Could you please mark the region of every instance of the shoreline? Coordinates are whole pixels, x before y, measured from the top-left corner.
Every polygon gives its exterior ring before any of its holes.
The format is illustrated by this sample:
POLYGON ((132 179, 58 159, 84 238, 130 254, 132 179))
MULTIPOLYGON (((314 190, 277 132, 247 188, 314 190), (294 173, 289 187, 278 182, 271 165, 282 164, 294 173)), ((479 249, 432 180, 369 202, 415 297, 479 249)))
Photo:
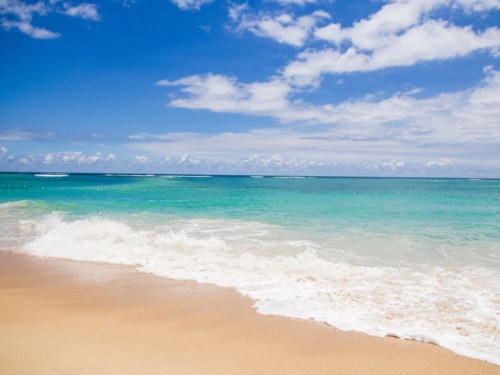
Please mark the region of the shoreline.
POLYGON ((461 356, 435 345, 392 338, 379 338, 356 332, 343 332, 320 322, 299 320, 278 316, 259 315, 253 307, 253 301, 233 290, 196 282, 171 280, 136 271, 131 267, 35 257, 0 250, 0 372, 12 374, 87 374, 96 373, 119 374, 162 373, 189 374, 263 374, 267 373, 300 374, 322 374, 329 373, 352 374, 452 374, 463 373, 500 374, 500 366, 461 356))

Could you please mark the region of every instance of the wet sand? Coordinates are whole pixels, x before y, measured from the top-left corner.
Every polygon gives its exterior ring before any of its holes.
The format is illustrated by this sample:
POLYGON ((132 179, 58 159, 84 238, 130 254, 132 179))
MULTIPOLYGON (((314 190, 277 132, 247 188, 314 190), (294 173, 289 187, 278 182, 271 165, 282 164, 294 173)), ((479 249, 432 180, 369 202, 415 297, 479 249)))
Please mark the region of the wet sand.
POLYGON ((377 338, 354 332, 342 332, 319 322, 296 320, 283 317, 259 315, 252 307, 254 302, 234 291, 206 284, 169 280, 138 272, 128 267, 39 258, 0 251, 0 373, 5 374, 289 374, 500 374, 500 367, 480 361, 460 356, 434 345, 390 338, 377 338))

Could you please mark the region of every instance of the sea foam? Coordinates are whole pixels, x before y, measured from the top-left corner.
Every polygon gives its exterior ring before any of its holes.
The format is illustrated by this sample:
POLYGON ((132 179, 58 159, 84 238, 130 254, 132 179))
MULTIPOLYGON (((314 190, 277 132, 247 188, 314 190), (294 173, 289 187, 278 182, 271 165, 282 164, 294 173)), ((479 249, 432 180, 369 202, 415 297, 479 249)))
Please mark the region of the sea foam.
POLYGON ((41 219, 23 221, 23 229, 30 240, 22 249, 32 255, 131 265, 142 271, 176 279, 188 279, 233 288, 255 300, 255 308, 261 314, 275 314, 304 319, 314 319, 344 330, 358 330, 377 336, 396 336, 401 338, 432 342, 461 354, 500 365, 499 329, 500 293, 497 287, 500 283, 498 274, 479 267, 442 267, 419 264, 402 264, 398 266, 368 266, 322 256, 321 244, 294 237, 283 228, 266 224, 234 220, 178 220, 141 226, 137 224, 111 218, 91 217, 69 220, 56 212, 41 219))

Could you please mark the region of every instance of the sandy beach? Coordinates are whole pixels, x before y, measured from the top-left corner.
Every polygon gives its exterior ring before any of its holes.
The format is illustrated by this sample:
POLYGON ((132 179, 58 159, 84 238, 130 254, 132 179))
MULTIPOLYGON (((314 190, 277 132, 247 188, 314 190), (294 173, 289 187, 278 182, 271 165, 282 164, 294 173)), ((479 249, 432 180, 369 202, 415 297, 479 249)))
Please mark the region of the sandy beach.
POLYGON ((126 267, 33 257, 0 251, 0 374, 286 374, 500 374, 500 367, 460 356, 434 345, 391 338, 377 338, 354 332, 342 332, 319 322, 295 320, 283 317, 258 315, 252 307, 253 302, 233 291, 211 285, 169 280, 138 272, 126 267))

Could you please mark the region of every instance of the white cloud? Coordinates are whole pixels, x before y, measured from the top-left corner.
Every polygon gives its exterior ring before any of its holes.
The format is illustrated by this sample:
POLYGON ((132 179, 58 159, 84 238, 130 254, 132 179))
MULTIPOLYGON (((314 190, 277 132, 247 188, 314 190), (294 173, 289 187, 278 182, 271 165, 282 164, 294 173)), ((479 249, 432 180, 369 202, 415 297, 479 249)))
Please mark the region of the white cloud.
POLYGON ((404 161, 393 160, 386 162, 382 163, 382 168, 383 168, 391 170, 397 170, 403 168, 404 168, 406 163, 404 161))
POLYGON ((113 154, 109 154, 105 159, 99 151, 94 154, 88 155, 80 151, 66 151, 64 152, 51 152, 44 155, 38 155, 22 156, 18 158, 20 164, 34 164, 32 165, 41 164, 50 165, 55 168, 59 168, 67 170, 70 169, 77 169, 83 167, 102 167, 115 165, 117 160, 116 156, 113 154))
POLYGON ((490 28, 482 32, 475 33, 471 27, 460 27, 449 25, 441 21, 431 21, 411 29, 393 41, 378 49, 372 56, 372 64, 374 68, 381 68, 389 66, 399 66, 412 65, 420 61, 439 60, 452 58, 467 55, 474 51, 485 49, 491 49, 500 47, 500 29, 496 28, 490 28))
POLYGON ((21 141, 25 140, 44 139, 48 139, 53 138, 55 134, 51 132, 43 133, 37 133, 33 132, 25 131, 21 129, 15 129, 11 130, 0 130, 0 140, 21 141))
POLYGON ((1 148, 0 146, 0 154, 3 154, 8 152, 8 149, 7 148, 2 146, 1 148))
POLYGON ((424 165, 429 168, 440 167, 448 166, 453 163, 451 161, 451 160, 447 158, 441 158, 441 159, 429 161, 424 165))
POLYGON ((14 28, 16 28, 23 33, 36 39, 54 39, 59 37, 61 35, 58 33, 49 31, 49 30, 42 28, 35 27, 28 22, 22 21, 9 21, 5 19, 2 19, 1 22, 3 28, 7 30, 14 28))
POLYGON ((365 71, 371 71, 398 66, 410 66, 422 61, 442 60, 465 56, 475 51, 482 50, 494 50, 500 48, 500 30, 496 28, 489 28, 482 32, 476 32, 469 27, 459 27, 448 24, 442 21, 429 21, 423 24, 409 29, 403 33, 394 35, 382 42, 382 39, 377 39, 377 45, 371 45, 370 52, 365 51, 355 45, 344 51, 330 48, 322 50, 316 50, 306 51, 300 54, 297 59, 284 68, 283 75, 292 83, 298 85, 317 85, 322 75, 327 74, 338 74, 365 71))
POLYGON ((500 8, 500 0, 393 0, 388 2, 377 12, 365 19, 360 20, 354 23, 351 27, 343 28, 338 24, 332 24, 316 30, 316 37, 326 40, 338 45, 342 42, 349 41, 355 47, 361 50, 373 51, 391 42, 391 39, 416 26, 424 24, 432 20, 432 12, 438 9, 447 8, 462 8, 469 11, 478 12, 500 8))
POLYGON ((454 0, 454 3, 465 8, 466 10, 479 11, 484 11, 492 9, 500 9, 500 0, 454 0))
POLYGON ((150 161, 151 160, 147 157, 142 155, 140 156, 135 156, 134 161, 138 164, 148 164, 150 161))
POLYGON ((246 30, 256 35, 261 37, 273 39, 280 43, 289 44, 298 47, 303 46, 306 41, 310 36, 316 24, 322 20, 330 18, 327 13, 320 11, 314 13, 296 18, 286 12, 275 16, 268 15, 250 16, 242 15, 238 26, 238 30, 246 30))
MULTIPOLYGON (((294 94, 292 87, 277 79, 266 83, 241 84, 233 78, 212 75, 191 77, 173 82, 167 81, 161 83, 169 86, 181 85, 186 97, 171 100, 170 106, 225 112, 271 116, 282 122, 291 124, 278 130, 265 129, 248 133, 226 133, 209 136, 186 133, 175 133, 162 136, 153 136, 144 133, 131 136, 136 145, 143 145, 145 151, 161 153, 167 141, 169 153, 181 154, 196 150, 205 150, 201 157, 208 159, 225 152, 233 158, 238 155, 258 153, 264 155, 271 152, 294 158, 307 155, 312 160, 331 163, 350 160, 365 162, 375 159, 380 163, 396 159, 400 155, 408 156, 408 161, 417 162, 423 166, 445 152, 456 160, 466 164, 470 160, 479 160, 482 153, 498 154, 498 157, 489 157, 487 164, 500 165, 500 155, 497 151, 500 147, 500 140, 491 134, 500 134, 500 73, 487 66, 485 80, 476 86, 465 90, 423 98, 413 96, 420 90, 398 93, 386 98, 368 97, 336 104, 315 105, 290 99, 294 94)), ((402 167, 393 163, 380 167, 402 167)))
POLYGON ((116 161, 117 159, 116 155, 111 153, 106 157, 106 161, 116 161))
POLYGON ((178 164, 182 166, 193 166, 198 165, 202 162, 198 159, 195 159, 191 158, 189 154, 185 153, 187 154, 183 154, 180 159, 178 164))
POLYGON ((86 3, 82 3, 75 6, 71 6, 67 3, 65 3, 66 10, 64 12, 66 15, 79 18, 97 21, 101 18, 97 10, 96 4, 86 3))
POLYGON ((317 2, 317 0, 271 0, 283 5, 293 5, 304 6, 307 4, 316 4, 317 2))
POLYGON ((180 9, 185 10, 198 10, 200 9, 202 5, 207 4, 212 2, 214 0, 171 0, 173 3, 177 5, 180 9))
POLYGON ((358 21, 349 27, 343 27, 338 23, 332 23, 324 27, 314 29, 314 34, 317 39, 329 42, 334 46, 313 50, 307 50, 298 55, 297 59, 283 69, 283 75, 292 83, 298 85, 317 85, 323 74, 339 74, 363 71, 372 71, 397 66, 410 66, 422 61, 430 61, 448 59, 464 56, 476 51, 482 50, 496 53, 500 47, 500 31, 498 27, 493 27, 480 31, 468 26, 457 26, 439 19, 432 19, 433 12, 444 7, 459 8, 472 12, 479 12, 499 8, 499 0, 481 2, 474 0, 395 0, 389 2, 369 17, 358 21))
POLYGON ((169 171, 182 171, 187 169, 204 173, 226 172, 231 173, 297 173, 302 170, 312 174, 377 174, 422 176, 431 175, 435 172, 440 175, 456 175, 457 168, 462 171, 487 169, 499 172, 500 157, 493 157, 485 162, 480 155, 485 151, 493 154, 498 145, 489 146, 470 144, 464 144, 459 147, 451 147, 440 144, 429 144, 425 146, 396 139, 366 139, 356 140, 338 136, 334 129, 316 130, 300 128, 268 128, 248 132, 211 134, 189 133, 143 134, 139 137, 130 137, 136 140, 129 147, 161 157, 161 165, 169 166, 169 171), (450 155, 446 158, 455 162, 443 166, 446 161, 438 156, 444 153, 450 155), (427 163, 436 159, 442 166, 436 169, 427 163), (170 156, 164 156, 167 149, 170 156), (197 155, 192 156, 193 149, 197 155), (182 155, 177 157, 171 155, 182 155))
POLYGON ((97 152, 93 155, 85 155, 83 152, 78 151, 74 152, 70 152, 54 153, 52 154, 53 158, 53 162, 65 164, 88 165, 94 165, 103 161, 102 156, 100 152, 97 152))
POLYGON ((83 154, 80 152, 70 152, 72 153, 67 153, 60 156, 60 160, 65 163, 73 162, 83 157, 83 154))
POLYGON ((104 135, 100 133, 92 133, 91 135, 90 133, 90 138, 95 139, 103 139, 104 137, 104 135))
POLYGON ((50 153, 46 155, 43 161, 43 163, 47 164, 51 164, 53 163, 55 159, 53 155, 53 154, 50 153))
POLYGON ((31 23, 32 18, 34 14, 45 15, 51 10, 48 6, 41 1, 31 4, 16 0, 0 0, 0 14, 9 17, 7 18, 2 18, 0 22, 2 26, 5 30, 16 29, 34 38, 41 39, 53 39, 58 37, 61 35, 46 29, 33 26, 31 23))
POLYGON ((491 134, 499 133, 500 103, 500 73, 488 67, 485 80, 476 87, 461 91, 420 99, 414 97, 415 91, 404 93, 397 93, 388 98, 377 101, 370 97, 338 104, 315 105, 289 99, 294 95, 293 88, 285 82, 277 79, 271 81, 244 84, 238 82, 233 78, 217 75, 193 76, 175 81, 160 81, 158 85, 181 86, 185 96, 171 100, 169 105, 173 107, 210 110, 216 112, 225 112, 271 116, 283 122, 294 122, 335 125, 339 135, 352 138, 376 138, 397 137, 403 139, 448 142, 491 142, 491 134))
POLYGON ((233 21, 237 21, 241 18, 244 13, 245 12, 249 10, 249 7, 247 3, 243 3, 241 4, 231 4, 228 9, 228 14, 229 18, 233 21))
POLYGON ((0 0, 0 15, 6 16, 0 19, 1 26, 6 30, 16 29, 29 36, 36 39, 54 39, 59 37, 60 33, 51 31, 47 29, 34 26, 32 22, 34 15, 42 16, 46 16, 52 13, 60 13, 79 18, 94 20, 100 19, 97 9, 95 4, 84 3, 74 6, 54 0, 43 1, 39 1, 35 3, 30 3, 19 0, 0 0))
POLYGON ((101 160, 101 154, 102 153, 98 152, 96 154, 87 158, 86 158, 85 162, 88 163, 92 164, 97 162, 101 160))
POLYGON ((33 14, 45 15, 50 9, 41 1, 34 3, 27 3, 23 1, 15 0, 0 0, 0 14, 5 15, 10 15, 14 16, 20 20, 25 21, 31 21, 33 14))
POLYGON ((403 0, 397 0, 389 2, 385 5, 376 13, 367 18, 354 23, 352 27, 342 29, 337 23, 325 29, 319 29, 316 34, 319 38, 323 38, 331 41, 337 44, 345 40, 350 40, 355 47, 364 50, 374 50, 387 42, 387 41, 401 32, 419 23, 423 15, 429 12, 435 8, 446 3, 446 0, 415 0, 411 1, 403 0), (335 39, 330 40, 328 32, 333 27, 335 39))
POLYGON ((164 80, 157 83, 160 86, 180 86, 182 91, 187 94, 187 98, 181 98, 175 99, 170 102, 170 106, 175 107, 197 109, 209 109, 216 112, 223 112, 242 113, 266 115, 272 115, 277 111, 288 109, 289 104, 286 98, 289 94, 291 90, 290 86, 282 81, 278 80, 274 80, 267 82, 260 82, 245 84, 238 83, 235 78, 220 75, 209 74, 205 75, 196 75, 173 81, 164 80))

